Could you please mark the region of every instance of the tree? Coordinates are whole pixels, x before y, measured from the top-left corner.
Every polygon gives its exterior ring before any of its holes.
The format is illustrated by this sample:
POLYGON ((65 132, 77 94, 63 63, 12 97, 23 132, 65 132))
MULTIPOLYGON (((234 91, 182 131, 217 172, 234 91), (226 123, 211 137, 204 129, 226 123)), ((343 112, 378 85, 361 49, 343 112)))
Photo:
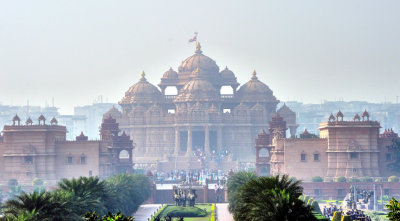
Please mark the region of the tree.
POLYGON ((336 177, 335 180, 335 182, 346 182, 346 178, 342 176, 338 177, 336 177))
POLYGON ((388 151, 392 153, 392 156, 393 162, 389 163, 387 166, 390 171, 394 172, 398 172, 400 169, 400 140, 396 139, 393 139, 393 141, 392 145, 388 146, 387 147, 388 151))
POLYGON ((317 220, 312 213, 312 207, 306 205, 303 201, 299 199, 302 193, 302 188, 299 181, 290 180, 287 175, 281 177, 277 176, 271 177, 259 177, 251 180, 241 186, 238 190, 237 200, 233 211, 234 219, 244 221, 250 220, 254 221, 269 220, 317 220))
POLYGON ((312 182, 323 182, 323 178, 319 176, 316 176, 312 178, 312 182))
POLYGON ((2 205, 4 213, 7 219, 14 220, 19 220, 22 218, 25 218, 21 220, 75 220, 76 217, 70 216, 67 207, 62 202, 58 202, 53 199, 51 194, 45 191, 41 192, 34 191, 33 193, 23 193, 14 199, 9 200, 4 204, 2 205))
POLYGON ((387 210, 389 211, 388 215, 387 215, 390 221, 399 221, 400 219, 400 202, 394 198, 392 198, 386 206, 387 210))
POLYGON ((77 179, 74 178, 70 180, 66 179, 61 180, 58 184, 58 189, 55 193, 55 196, 60 200, 67 203, 69 207, 78 215, 83 216, 87 211, 91 212, 96 211, 102 215, 114 209, 113 204, 115 203, 113 195, 111 194, 104 181, 100 181, 98 177, 80 177, 77 179))
POLYGON ((150 196, 150 182, 148 178, 141 174, 135 174, 131 175, 125 174, 119 174, 109 178, 106 182, 108 187, 111 193, 115 198, 115 202, 111 205, 107 206, 110 208, 114 205, 114 209, 108 210, 113 212, 117 209, 121 210, 122 213, 127 214, 132 214, 138 209, 141 204, 147 200, 150 196))
POLYGON ((399 182, 399 178, 396 176, 391 176, 388 178, 388 182, 399 182))
POLYGON ((237 201, 237 196, 238 190, 241 186, 245 184, 251 180, 256 178, 255 174, 250 172, 237 172, 239 173, 235 173, 229 177, 227 182, 228 192, 228 193, 229 210, 232 214, 235 209, 235 201, 237 201))

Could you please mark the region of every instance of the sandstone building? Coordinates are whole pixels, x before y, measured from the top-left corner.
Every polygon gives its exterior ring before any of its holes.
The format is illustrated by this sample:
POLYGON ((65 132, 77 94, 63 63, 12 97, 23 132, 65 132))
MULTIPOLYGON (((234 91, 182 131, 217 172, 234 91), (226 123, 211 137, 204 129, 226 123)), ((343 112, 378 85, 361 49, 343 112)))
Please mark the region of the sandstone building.
POLYGON ((326 181, 333 181, 336 177, 357 178, 368 177, 377 178, 386 177, 398 174, 387 169, 388 163, 392 162, 392 153, 388 151, 387 146, 392 145, 394 139, 399 139, 398 135, 391 130, 387 130, 382 134, 379 133, 380 126, 379 122, 370 120, 368 111, 364 111, 361 116, 357 114, 350 120, 345 121, 343 113, 339 111, 336 116, 331 114, 328 121, 320 123, 319 129, 321 133, 319 137, 309 133, 306 129, 300 136, 300 138, 285 138, 286 124, 283 118, 277 115, 269 122, 269 135, 264 132, 260 134, 256 140, 256 146, 257 154, 256 159, 257 173, 260 175, 278 175, 287 174, 306 181, 311 181, 313 177, 318 176, 322 177, 326 181))
POLYGON ((89 140, 83 133, 73 141, 66 141, 66 127, 58 125, 56 118, 51 119, 50 124, 46 124, 46 119, 42 114, 38 119, 38 123, 35 125, 29 117, 23 125, 20 118, 16 114, 13 120, 13 124, 4 126, 2 133, 0 145, 0 182, 6 182, 10 179, 16 179, 20 182, 30 183, 35 178, 41 178, 49 183, 53 183, 62 178, 69 178, 83 176, 98 176, 102 179, 113 174, 130 172, 133 166, 132 161, 132 154, 133 144, 129 137, 125 133, 120 134, 118 123, 110 116, 104 119, 100 129, 101 139, 94 141, 89 140))
MULTIPOLYGON (((158 88, 147 81, 143 72, 139 82, 131 86, 119 103, 123 109, 120 113, 115 107, 104 116, 110 115, 116 118, 121 128, 128 133, 136 144, 134 152, 134 161, 138 163, 165 162, 173 162, 176 168, 197 167, 189 163, 197 160, 192 159, 195 151, 200 151, 206 155, 227 151, 232 155, 232 161, 249 161, 254 162, 254 152, 252 148, 256 134, 265 128, 265 123, 275 115, 278 101, 269 87, 258 79, 256 72, 254 71, 249 81, 240 87, 234 73, 227 68, 221 70, 214 60, 203 54, 199 43, 197 43, 194 55, 186 58, 178 68, 177 72, 170 68, 162 77, 158 88), (233 92, 229 94, 220 93, 222 87, 230 87, 233 92), (175 95, 169 95, 165 92, 171 88, 175 88, 177 92, 175 95)), ((291 117, 288 121, 291 125, 291 133, 295 133, 296 127, 295 116, 286 109, 281 110, 291 117)), ((161 169, 171 169, 163 166, 161 169)))

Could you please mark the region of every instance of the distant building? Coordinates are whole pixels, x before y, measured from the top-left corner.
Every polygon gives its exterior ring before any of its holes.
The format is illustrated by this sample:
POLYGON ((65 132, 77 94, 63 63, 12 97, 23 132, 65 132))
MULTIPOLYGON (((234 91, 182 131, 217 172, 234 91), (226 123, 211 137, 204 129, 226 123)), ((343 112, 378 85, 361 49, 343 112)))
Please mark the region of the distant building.
POLYGON ((54 183, 61 178, 69 178, 83 176, 98 176, 102 179, 113 174, 131 172, 133 168, 132 157, 133 144, 129 136, 124 133, 120 134, 118 123, 110 116, 104 119, 100 129, 101 139, 94 141, 89 140, 83 133, 76 137, 76 141, 66 141, 66 127, 58 125, 56 118, 52 118, 49 123, 43 115, 38 116, 38 123, 34 124, 31 118, 28 118, 24 124, 16 114, 13 119, 13 124, 4 126, 0 144, 0 181, 5 182, 11 179, 16 179, 21 182, 29 183, 35 178, 42 178, 50 183, 54 183))
POLYGON ((373 114, 373 118, 380 122, 381 128, 382 126, 381 132, 383 132, 384 128, 392 128, 394 132, 399 133, 400 131, 400 103, 372 103, 360 101, 351 101, 347 102, 341 101, 325 101, 320 104, 305 104, 293 101, 288 101, 284 104, 291 108, 296 114, 296 119, 299 126, 297 131, 304 131, 306 128, 310 133, 319 134, 319 123, 324 121, 329 117, 330 113, 339 110, 346 116, 352 116, 360 110, 369 110, 369 112, 373 114))
POLYGON ((325 181, 333 181, 336 177, 357 178, 361 178, 366 176, 374 178, 386 177, 399 174, 396 171, 392 172, 387 169, 387 165, 392 161, 392 153, 387 151, 387 147, 393 143, 393 139, 399 139, 398 134, 394 132, 390 129, 386 129, 383 134, 378 133, 381 127, 379 122, 370 120, 368 111, 364 111, 361 116, 356 113, 351 120, 345 121, 343 112, 339 111, 335 116, 331 114, 328 121, 323 122, 319 124, 320 137, 310 134, 306 129, 300 136, 300 138, 285 138, 286 124, 283 119, 277 115, 270 121, 269 126, 270 134, 261 133, 256 141, 256 147, 257 153, 256 160, 257 172, 261 175, 277 175, 288 174, 304 181, 310 181, 314 176, 319 176, 325 179, 325 181), (268 150, 268 154, 264 157, 259 156, 258 150, 262 149, 268 150), (269 142, 266 141, 268 136, 269 142))
MULTIPOLYGON (((83 131, 85 131, 90 139, 99 139, 99 128, 98 128, 102 121, 103 115, 114 106, 118 108, 118 105, 113 103, 94 103, 96 104, 82 106, 78 106, 74 108, 74 115, 77 116, 84 117, 86 118, 84 123, 85 127, 83 131)), ((74 120, 79 120, 75 116, 74 120)), ((78 134, 72 134, 76 136, 78 134)))

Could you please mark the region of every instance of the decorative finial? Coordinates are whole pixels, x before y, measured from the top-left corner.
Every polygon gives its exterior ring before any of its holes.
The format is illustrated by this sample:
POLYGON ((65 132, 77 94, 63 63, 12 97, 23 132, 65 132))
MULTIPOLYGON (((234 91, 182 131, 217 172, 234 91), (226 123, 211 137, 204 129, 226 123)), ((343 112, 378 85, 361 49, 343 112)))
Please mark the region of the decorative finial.
POLYGON ((200 54, 202 53, 200 42, 197 42, 196 45, 196 49, 195 53, 200 54))
POLYGON ((256 75, 257 75, 256 71, 254 70, 252 74, 252 78, 250 79, 257 80, 258 79, 256 75))
POLYGON ((145 74, 145 73, 143 70, 141 74, 141 79, 139 80, 143 81, 146 81, 145 74))

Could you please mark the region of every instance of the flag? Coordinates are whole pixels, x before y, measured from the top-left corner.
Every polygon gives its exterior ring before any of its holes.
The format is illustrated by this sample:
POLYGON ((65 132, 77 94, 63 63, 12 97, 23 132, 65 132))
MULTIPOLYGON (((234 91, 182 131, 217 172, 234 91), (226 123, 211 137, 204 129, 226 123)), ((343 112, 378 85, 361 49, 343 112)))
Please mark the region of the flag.
POLYGON ((190 43, 193 42, 197 42, 197 36, 198 32, 194 32, 194 37, 190 38, 188 42, 190 43))

